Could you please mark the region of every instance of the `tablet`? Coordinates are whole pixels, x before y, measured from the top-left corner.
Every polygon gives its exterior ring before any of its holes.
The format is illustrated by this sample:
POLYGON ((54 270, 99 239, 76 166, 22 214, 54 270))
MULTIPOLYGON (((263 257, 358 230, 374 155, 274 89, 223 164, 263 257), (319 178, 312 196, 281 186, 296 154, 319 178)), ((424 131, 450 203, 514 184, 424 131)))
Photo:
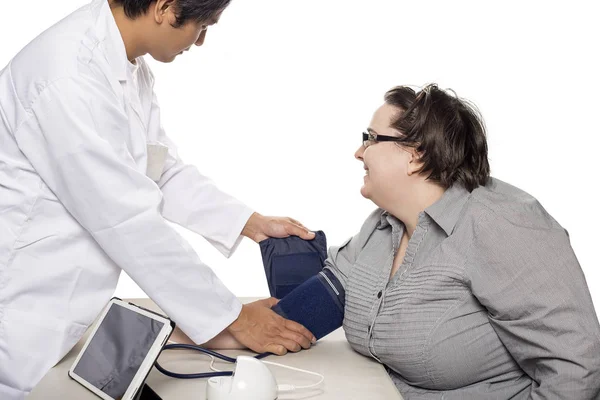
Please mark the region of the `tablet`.
POLYGON ((175 324, 169 318, 114 297, 105 308, 96 322, 90 335, 75 361, 69 372, 69 376, 103 399, 108 400, 132 400, 136 398, 163 347, 173 331, 175 324))

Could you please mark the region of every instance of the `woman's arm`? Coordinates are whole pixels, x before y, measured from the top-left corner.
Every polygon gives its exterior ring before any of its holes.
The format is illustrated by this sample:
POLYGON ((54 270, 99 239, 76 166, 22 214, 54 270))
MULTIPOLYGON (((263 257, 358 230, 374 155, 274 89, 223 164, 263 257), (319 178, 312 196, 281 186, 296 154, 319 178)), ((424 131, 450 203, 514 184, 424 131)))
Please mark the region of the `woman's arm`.
POLYGON ((383 210, 376 208, 368 217, 363 224, 359 233, 348 239, 339 246, 330 246, 328 253, 328 257, 325 261, 324 267, 331 271, 341 283, 345 290, 346 289, 348 278, 350 275, 353 267, 360 252, 377 226, 380 221, 383 210))
MULTIPOLYGON (((352 237, 345 242, 340 246, 332 246, 329 250, 328 258, 326 259, 324 267, 330 270, 341 283, 345 290, 348 276, 355 261, 356 256, 366 241, 369 235, 378 221, 380 220, 382 211, 378 209, 373 212, 365 222, 359 234, 352 237)), ((226 329, 212 339, 200 346, 211 349, 243 349, 246 347, 239 343, 226 329)), ((171 341, 186 344, 196 344, 177 327, 171 337, 171 341)))
POLYGON ((556 224, 541 223, 535 219, 514 221, 490 213, 485 215, 475 225, 475 239, 468 261, 466 271, 473 294, 487 310, 490 323, 503 343, 520 366, 534 382, 530 394, 531 399, 596 399, 600 394, 600 328, 585 278, 571 247, 565 230, 556 224))

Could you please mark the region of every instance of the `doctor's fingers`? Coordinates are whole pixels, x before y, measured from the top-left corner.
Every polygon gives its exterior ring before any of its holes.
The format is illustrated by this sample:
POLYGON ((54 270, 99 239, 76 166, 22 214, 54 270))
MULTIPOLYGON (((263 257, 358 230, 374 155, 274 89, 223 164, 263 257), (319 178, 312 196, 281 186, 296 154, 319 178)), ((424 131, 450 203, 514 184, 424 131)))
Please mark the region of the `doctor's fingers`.
POLYGON ((285 319, 285 328, 290 331, 292 331, 303 336, 305 338, 310 342, 315 343, 316 339, 312 333, 306 328, 302 325, 294 321, 285 319))
MULTIPOLYGON (((273 339, 275 343, 272 344, 275 346, 279 345, 284 347, 286 352, 290 351, 291 352, 297 352, 301 350, 302 346, 298 343, 295 341, 291 339, 289 339, 283 336, 279 336, 273 339)), ((271 344, 267 346, 267 347, 271 346, 271 344)))
POLYGON ((254 303, 263 305, 266 307, 271 308, 275 306, 279 301, 280 300, 273 297, 271 297, 269 298, 263 299, 255 301, 254 303))
POLYGON ((288 234, 300 237, 306 240, 313 240, 316 235, 301 224, 294 220, 290 219, 288 220, 285 226, 285 229, 288 234))
POLYGON ((294 224, 300 227, 308 230, 302 223, 297 220, 296 220, 292 218, 288 218, 290 222, 291 221, 294 224))
POLYGON ((285 346, 278 344, 273 343, 264 347, 264 351, 260 351, 262 352, 266 352, 274 354, 280 356, 285 355, 288 351, 285 346))
POLYGON ((296 350, 288 348, 289 350, 294 351, 299 351, 301 348, 308 349, 311 347, 311 340, 299 333, 290 330, 286 330, 279 333, 282 338, 290 340, 297 344, 299 348, 296 350))

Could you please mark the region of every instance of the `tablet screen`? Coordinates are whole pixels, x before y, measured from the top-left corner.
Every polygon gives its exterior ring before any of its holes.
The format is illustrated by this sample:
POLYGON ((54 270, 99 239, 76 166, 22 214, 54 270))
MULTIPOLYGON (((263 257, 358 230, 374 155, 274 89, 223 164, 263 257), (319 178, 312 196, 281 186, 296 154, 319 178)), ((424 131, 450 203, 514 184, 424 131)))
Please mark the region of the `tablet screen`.
POLYGON ((95 334, 80 359, 73 372, 114 399, 120 399, 124 395, 160 332, 164 324, 160 322, 131 310, 113 303, 98 328, 95 334))

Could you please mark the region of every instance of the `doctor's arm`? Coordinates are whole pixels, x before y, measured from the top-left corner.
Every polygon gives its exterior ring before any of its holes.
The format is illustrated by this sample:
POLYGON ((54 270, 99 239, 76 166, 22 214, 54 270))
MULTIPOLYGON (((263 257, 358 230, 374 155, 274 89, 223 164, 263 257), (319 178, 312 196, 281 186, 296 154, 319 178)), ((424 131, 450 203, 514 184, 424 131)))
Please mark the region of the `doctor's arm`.
POLYGON ((487 310, 490 323, 515 360, 533 381, 529 399, 597 399, 600 394, 600 329, 585 278, 569 242, 566 232, 561 227, 528 227, 526 223, 514 223, 493 215, 488 215, 476 224, 475 241, 471 250, 468 275, 472 292, 487 310), (506 244, 500 249, 498 243, 506 244))
MULTIPOLYGON (((302 324, 308 328, 319 338, 328 334, 342 325, 346 283, 350 268, 354 261, 360 239, 358 234, 340 246, 331 247, 324 266, 318 259, 311 260, 320 264, 319 268, 325 268, 321 272, 305 281, 279 300, 271 298, 262 301, 282 316, 302 324)), ((261 246, 266 270, 271 271, 304 266, 313 270, 313 265, 307 265, 306 252, 315 250, 295 246, 285 240, 267 243, 265 248, 261 246)), ((201 345, 206 348, 223 349, 238 349, 245 347, 233 337, 230 332, 224 330, 207 343, 201 345)), ((172 335, 172 341, 179 343, 193 344, 191 340, 183 332, 177 331, 172 335)), ((274 279, 271 274, 267 271, 267 275, 274 279)))
POLYGON ((176 145, 167 137, 161 124, 159 105, 155 93, 153 96, 149 124, 149 137, 154 138, 169 148, 163 172, 158 183, 164 197, 162 213, 165 218, 202 236, 228 258, 240 243, 242 236, 246 236, 257 243, 269 237, 284 237, 295 235, 307 239, 314 239, 314 234, 297 221, 290 218, 264 216, 252 210, 244 204, 230 195, 220 190, 214 182, 200 173, 195 166, 184 163, 177 154, 176 145))
POLYGON ((311 336, 303 327, 293 326, 292 330, 280 321, 271 319, 272 311, 265 306, 257 311, 242 305, 206 265, 202 263, 192 248, 166 223, 161 214, 162 196, 156 185, 139 170, 124 144, 124 139, 129 135, 128 120, 111 91, 92 78, 76 78, 57 80, 44 89, 28 111, 28 115, 14 135, 19 146, 43 180, 69 212, 89 233, 115 263, 129 274, 136 283, 169 315, 175 320, 185 333, 197 343, 207 342, 225 328, 242 330, 246 335, 255 335, 245 344, 257 351, 270 351, 280 354, 286 351, 286 345, 294 349, 299 343, 291 343, 299 332, 309 341, 311 336), (255 326, 247 321, 254 318, 255 326))

